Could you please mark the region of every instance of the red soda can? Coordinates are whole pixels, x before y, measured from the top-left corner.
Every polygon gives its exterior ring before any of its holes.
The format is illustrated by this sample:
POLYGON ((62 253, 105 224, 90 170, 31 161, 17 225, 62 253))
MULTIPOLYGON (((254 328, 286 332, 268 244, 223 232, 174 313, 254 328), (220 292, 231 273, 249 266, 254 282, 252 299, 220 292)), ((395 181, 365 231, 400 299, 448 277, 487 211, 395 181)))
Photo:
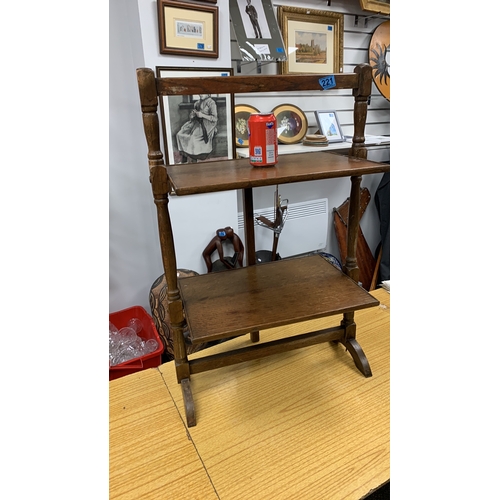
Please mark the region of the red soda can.
POLYGON ((278 152, 277 129, 276 119, 274 114, 252 113, 248 120, 249 152, 250 164, 254 166, 266 167, 275 165, 278 161, 278 152))

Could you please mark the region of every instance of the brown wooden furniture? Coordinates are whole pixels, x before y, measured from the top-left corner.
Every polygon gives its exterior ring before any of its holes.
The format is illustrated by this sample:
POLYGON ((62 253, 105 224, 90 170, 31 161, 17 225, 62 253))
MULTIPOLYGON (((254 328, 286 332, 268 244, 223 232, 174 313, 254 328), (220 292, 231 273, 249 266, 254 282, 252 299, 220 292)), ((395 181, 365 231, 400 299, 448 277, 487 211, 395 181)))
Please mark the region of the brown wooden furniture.
POLYGON ((165 166, 160 146, 158 99, 164 95, 185 95, 226 93, 277 92, 308 90, 323 90, 319 75, 300 75, 156 78, 152 69, 140 68, 137 73, 144 127, 148 148, 150 179, 157 210, 162 257, 168 288, 168 306, 174 337, 176 380, 181 384, 188 427, 196 425, 194 401, 190 383, 190 375, 322 342, 340 342, 349 351, 357 367, 365 377, 371 376, 371 369, 364 353, 356 339, 355 311, 379 305, 379 301, 357 284, 356 244, 359 222, 360 186, 362 175, 385 172, 390 166, 366 160, 364 139, 367 105, 372 83, 370 65, 358 65, 352 74, 335 74, 336 89, 351 89, 354 97, 354 135, 350 157, 324 152, 282 156, 274 167, 255 168, 245 159, 165 166), (319 255, 283 260, 255 265, 254 215, 252 189, 256 187, 334 178, 350 176, 351 186, 348 225, 348 255, 342 273, 319 255), (178 279, 174 241, 168 207, 170 191, 180 196, 236 189, 243 190, 245 229, 245 244, 248 266, 230 271, 178 279), (343 318, 339 325, 320 330, 191 360, 186 354, 186 342, 196 344, 250 333, 252 342, 259 341, 259 332, 271 328, 329 316, 342 313, 343 318), (188 334, 183 335, 186 323, 188 334))

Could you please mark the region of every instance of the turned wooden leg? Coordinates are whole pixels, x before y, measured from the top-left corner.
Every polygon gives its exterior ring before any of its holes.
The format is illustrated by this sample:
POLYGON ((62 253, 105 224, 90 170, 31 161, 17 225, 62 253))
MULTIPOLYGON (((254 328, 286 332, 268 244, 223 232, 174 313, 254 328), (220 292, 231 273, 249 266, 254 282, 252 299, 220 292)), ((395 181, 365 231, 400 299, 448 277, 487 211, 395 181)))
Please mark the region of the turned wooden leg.
MULTIPOLYGON (((348 231, 347 254, 346 261, 343 267, 343 271, 352 279, 357 283, 359 279, 359 269, 357 263, 356 255, 357 239, 359 227, 360 209, 360 194, 361 176, 352 176, 348 218, 348 231)), ((352 356, 356 366, 366 378, 372 376, 371 369, 366 356, 356 339, 356 325, 354 321, 354 311, 343 315, 343 320, 341 323, 345 330, 345 334, 343 338, 339 340, 346 348, 352 356)))
POLYGON ((254 220, 254 216, 253 197, 252 188, 245 188, 243 191, 243 200, 244 220, 245 240, 247 259, 247 265, 251 266, 256 264, 255 245, 254 220))
POLYGON ((186 378, 181 380, 181 385, 183 397, 186 418, 188 427, 196 426, 196 418, 195 414, 194 401, 190 385, 190 378, 186 378))
MULTIPOLYGON (((256 265, 255 243, 254 222, 254 218, 253 197, 252 188, 243 189, 244 217, 245 237, 245 241, 247 256, 247 265, 249 266, 256 265)), ((251 341, 255 343, 260 341, 259 331, 250 332, 251 341)))

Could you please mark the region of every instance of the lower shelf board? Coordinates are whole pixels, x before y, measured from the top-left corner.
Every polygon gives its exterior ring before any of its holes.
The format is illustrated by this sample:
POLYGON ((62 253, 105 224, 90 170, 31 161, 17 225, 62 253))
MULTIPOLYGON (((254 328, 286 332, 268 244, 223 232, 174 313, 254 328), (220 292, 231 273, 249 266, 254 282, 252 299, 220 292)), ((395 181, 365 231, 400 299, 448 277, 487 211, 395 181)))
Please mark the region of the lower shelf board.
POLYGON ((227 338, 246 333, 357 310, 377 306, 380 302, 351 279, 332 265, 319 255, 288 259, 220 272, 179 279, 179 287, 184 304, 185 313, 192 343, 198 343, 227 338))

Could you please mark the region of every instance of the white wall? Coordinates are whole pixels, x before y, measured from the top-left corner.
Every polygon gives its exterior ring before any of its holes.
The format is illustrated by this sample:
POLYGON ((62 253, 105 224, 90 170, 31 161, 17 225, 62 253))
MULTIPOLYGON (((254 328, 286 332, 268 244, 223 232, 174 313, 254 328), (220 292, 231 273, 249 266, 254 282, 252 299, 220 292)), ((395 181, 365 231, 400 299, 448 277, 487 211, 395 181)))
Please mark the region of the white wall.
MULTIPOLYGON (((163 273, 157 226, 156 211, 148 178, 147 147, 144 137, 135 70, 139 67, 173 66, 178 67, 231 67, 229 43, 219 43, 219 59, 193 58, 160 55, 158 47, 156 7, 156 0, 110 0, 110 183, 110 236, 110 278, 109 311, 115 311, 134 305, 141 305, 149 310, 149 290, 153 281, 163 273)), ((201 273, 207 270, 202 258, 202 251, 214 235, 217 228, 229 225, 237 228, 237 208, 236 191, 226 193, 202 195, 185 198, 171 197, 170 207, 177 250, 177 268, 187 268, 201 273)), ((222 42, 223 33, 229 33, 229 15, 227 6, 219 5, 219 23, 222 42)))
MULTIPOLYGON (((148 295, 152 282, 163 273, 157 229, 156 211, 148 178, 147 151, 142 125, 135 71, 139 67, 171 66, 176 67, 226 67, 237 66, 231 60, 231 47, 229 31, 229 10, 227 0, 219 1, 219 59, 160 55, 158 47, 156 0, 110 0, 109 15, 110 24, 109 57, 110 64, 109 157, 109 311, 115 311, 134 305, 141 305, 149 311, 148 295)), ((231 192, 182 198, 172 197, 170 205, 177 251, 177 267, 207 272, 201 254, 217 228, 229 225, 237 228, 238 193, 231 192)), ((312 199, 328 197, 330 208, 340 205, 349 194, 349 178, 336 181, 304 183, 280 187, 280 193, 292 203, 312 199)), ((367 62, 370 35, 383 18, 372 18, 365 29, 362 16, 359 27, 353 27, 354 16, 346 15, 344 41, 344 72, 349 72, 359 62, 367 62)), ((369 108, 367 133, 376 135, 389 133, 389 102, 379 95, 374 85, 372 101, 369 108)), ((371 16, 372 14, 361 11, 358 0, 335 2, 328 8, 326 0, 298 1, 291 0, 284 2, 274 2, 275 7, 279 4, 371 16)), ((360 223, 369 245, 374 250, 378 242, 378 218, 372 202, 360 223)), ((272 206, 274 187, 255 189, 255 207, 272 206)), ((314 96, 295 103, 307 112, 308 118, 315 109, 324 109, 325 103, 315 103, 314 96)), ((350 110, 348 105, 334 103, 342 112, 340 120, 348 134, 350 110)), ((362 185, 368 187, 373 197, 381 175, 364 177, 362 185)), ((328 252, 338 255, 336 239, 330 222, 328 252)), ((243 64, 242 74, 256 73, 256 64, 243 64)), ((262 73, 273 74, 277 73, 277 65, 272 63, 262 68, 262 73)), ((246 100, 246 96, 238 96, 236 102, 246 100)), ((291 95, 292 102, 300 97, 291 95)))

